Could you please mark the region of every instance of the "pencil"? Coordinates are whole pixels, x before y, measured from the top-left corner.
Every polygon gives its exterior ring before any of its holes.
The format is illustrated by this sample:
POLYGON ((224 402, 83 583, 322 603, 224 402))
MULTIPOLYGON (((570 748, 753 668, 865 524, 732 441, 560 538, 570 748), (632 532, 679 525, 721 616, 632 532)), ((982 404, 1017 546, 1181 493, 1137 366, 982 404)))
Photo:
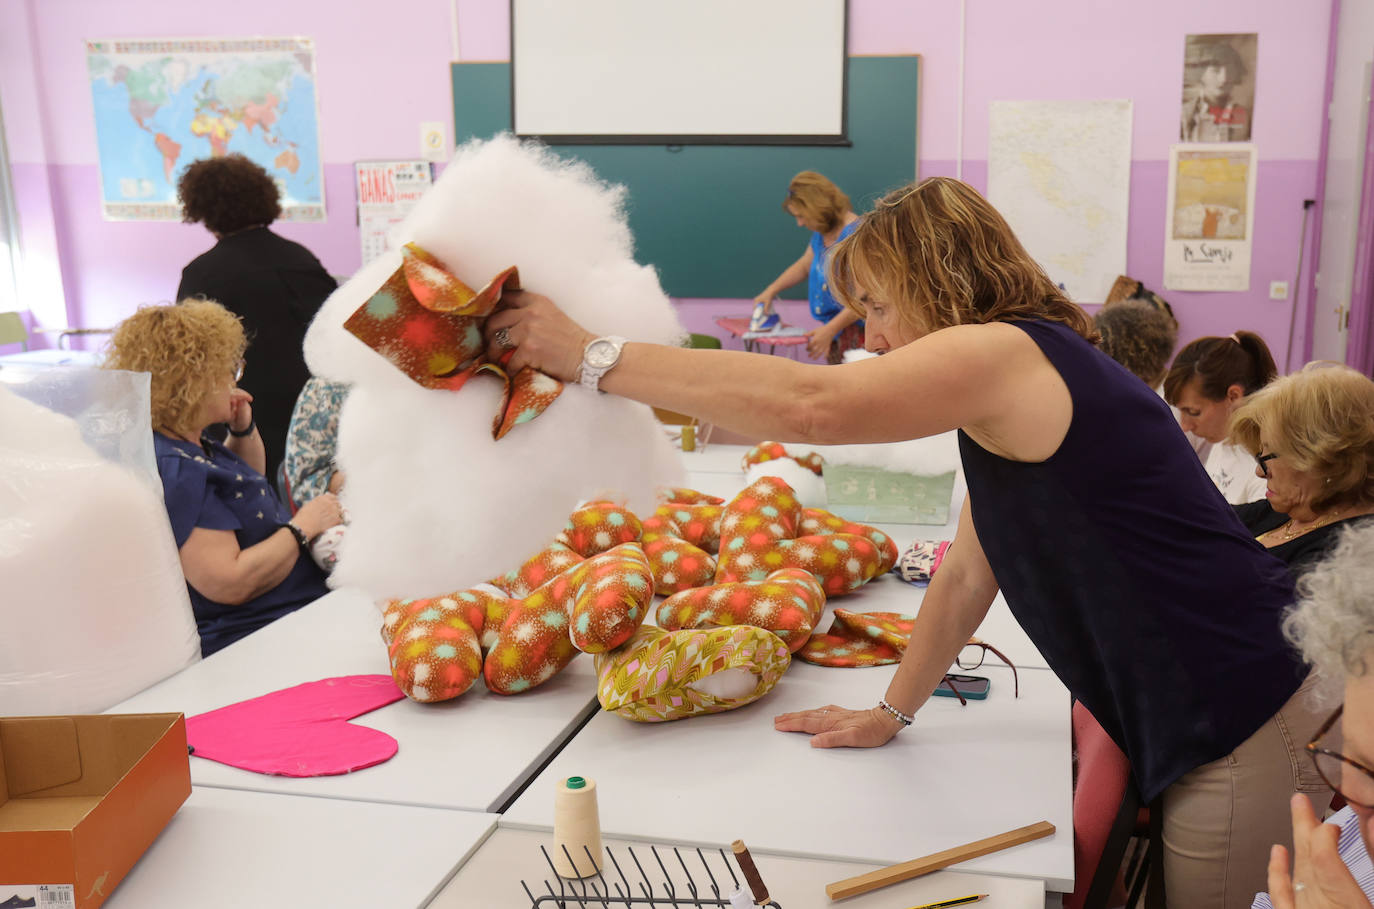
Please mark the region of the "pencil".
POLYGON ((935 902, 912 907, 909 909, 945 909, 945 907, 952 907, 977 902, 987 897, 990 894, 976 894, 972 895, 935 902))

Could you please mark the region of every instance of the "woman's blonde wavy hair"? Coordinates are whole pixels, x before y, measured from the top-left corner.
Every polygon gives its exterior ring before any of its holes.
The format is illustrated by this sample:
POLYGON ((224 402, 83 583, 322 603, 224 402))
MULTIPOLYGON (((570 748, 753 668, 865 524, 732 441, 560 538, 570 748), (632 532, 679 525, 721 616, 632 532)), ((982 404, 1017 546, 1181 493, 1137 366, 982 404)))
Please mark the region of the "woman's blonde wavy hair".
POLYGON ((104 367, 151 373, 151 412, 153 428, 187 435, 203 428, 193 425, 205 396, 230 375, 248 347, 240 319, 216 302, 189 298, 179 304, 146 305, 119 324, 112 337, 104 367))
POLYGON ((1278 378, 1245 399, 1232 414, 1228 425, 1229 440, 1256 454, 1261 451, 1261 437, 1294 468, 1323 481, 1320 493, 1311 500, 1312 509, 1319 512, 1338 505, 1374 503, 1374 380, 1343 364, 1318 361, 1289 376, 1278 378))
POLYGON ((848 196, 826 177, 814 171, 802 171, 792 178, 782 208, 790 214, 801 217, 819 228, 819 232, 827 233, 840 226, 845 216, 851 209, 851 202, 848 196))
POLYGON ((952 178, 936 177, 893 191, 878 201, 850 236, 831 248, 829 285, 833 295, 844 305, 864 316, 863 293, 880 294, 896 306, 902 320, 922 334, 957 325, 1036 319, 1061 322, 1092 343, 1098 336, 1087 313, 1069 300, 1025 250, 1003 217, 974 188, 952 178))

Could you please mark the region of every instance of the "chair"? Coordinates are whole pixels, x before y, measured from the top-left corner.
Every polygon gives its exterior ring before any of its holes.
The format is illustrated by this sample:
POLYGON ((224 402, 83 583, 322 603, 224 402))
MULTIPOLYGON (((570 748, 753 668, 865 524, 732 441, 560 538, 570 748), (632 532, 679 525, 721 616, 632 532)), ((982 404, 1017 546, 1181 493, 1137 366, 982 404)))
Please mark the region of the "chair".
POLYGON ((1135 833, 1141 805, 1125 755, 1085 707, 1075 701, 1072 712, 1072 725, 1077 758, 1077 770, 1073 798, 1075 890, 1063 900, 1065 909, 1106 909, 1117 881, 1128 844, 1135 833))
POLYGON ((22 349, 27 350, 28 332, 19 312, 0 312, 0 346, 15 344, 22 344, 22 349))

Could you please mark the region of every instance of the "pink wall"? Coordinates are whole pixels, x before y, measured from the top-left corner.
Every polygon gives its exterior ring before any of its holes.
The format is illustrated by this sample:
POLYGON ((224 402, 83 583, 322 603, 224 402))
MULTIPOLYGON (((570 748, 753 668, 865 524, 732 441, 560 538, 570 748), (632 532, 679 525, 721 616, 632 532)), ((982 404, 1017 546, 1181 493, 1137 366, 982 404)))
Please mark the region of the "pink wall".
MULTIPOLYGON (((1176 138, 1184 34, 1252 30, 1260 33, 1255 139, 1260 151, 1252 289, 1245 293, 1170 293, 1185 339, 1252 327, 1281 352, 1287 341, 1289 301, 1268 300, 1269 281, 1294 279, 1302 201, 1315 193, 1329 0, 1296 4, 1282 0, 1164 0, 1131 5, 1119 0, 1057 0, 1052 4, 988 0, 967 3, 962 144, 958 136, 959 0, 851 0, 850 51, 857 54, 918 53, 923 57, 919 146, 919 175, 962 173, 976 187, 986 183, 988 101, 999 99, 1132 98, 1135 111, 1128 272, 1160 290, 1168 147, 1176 138)), ((100 218, 92 116, 81 41, 86 37, 223 35, 222 17, 198 5, 168 0, 10 0, 0 5, 0 83, 25 228, 49 222, 72 324, 112 323, 141 303, 173 294, 181 266, 211 242, 199 226, 109 223, 100 218)), ((351 162, 366 158, 416 156, 420 121, 451 119, 447 69, 454 29, 449 0, 412 0, 405 20, 363 13, 323 0, 237 0, 234 19, 255 25, 242 34, 308 35, 315 39, 329 221, 322 225, 283 225, 282 232, 308 245, 333 272, 349 273, 359 262, 351 185, 351 162)), ((509 57, 509 0, 456 0, 459 49, 463 60, 503 60, 509 57)), ((750 297, 788 263, 759 263, 757 287, 740 288, 741 300, 681 300, 683 319, 693 330, 714 332, 714 315, 746 312, 750 297)), ((804 325, 806 316, 793 307, 791 318, 804 325)))

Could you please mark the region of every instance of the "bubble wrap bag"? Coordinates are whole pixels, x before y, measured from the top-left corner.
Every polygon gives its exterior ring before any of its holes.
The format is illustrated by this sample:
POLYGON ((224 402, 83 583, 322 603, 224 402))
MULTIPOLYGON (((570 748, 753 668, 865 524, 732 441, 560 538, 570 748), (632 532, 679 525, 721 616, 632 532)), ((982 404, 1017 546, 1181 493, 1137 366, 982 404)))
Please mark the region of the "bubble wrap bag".
POLYGON ((0 624, 0 715, 73 714, 100 712, 199 659, 199 640, 153 457, 148 374, 84 368, 3 366, 0 374, 0 624))

